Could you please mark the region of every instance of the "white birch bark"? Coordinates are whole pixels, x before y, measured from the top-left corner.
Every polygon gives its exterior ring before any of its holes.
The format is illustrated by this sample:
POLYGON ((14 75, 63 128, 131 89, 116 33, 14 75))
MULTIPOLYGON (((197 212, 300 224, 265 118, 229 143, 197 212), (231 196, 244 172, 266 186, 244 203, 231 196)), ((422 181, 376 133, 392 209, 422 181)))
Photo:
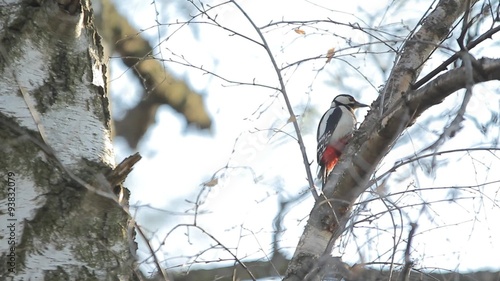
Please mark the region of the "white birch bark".
POLYGON ((0 174, 2 179, 0 189, 0 280, 129 280, 132 272, 130 251, 126 236, 127 217, 107 188, 102 188, 104 174, 114 166, 114 154, 111 141, 110 115, 105 83, 105 65, 98 36, 94 29, 89 1, 62 0, 36 1, 9 0, 0 2, 0 174), (90 191, 74 180, 80 179, 105 193, 111 195, 107 198, 90 191), (68 171, 75 176, 68 177, 68 171))

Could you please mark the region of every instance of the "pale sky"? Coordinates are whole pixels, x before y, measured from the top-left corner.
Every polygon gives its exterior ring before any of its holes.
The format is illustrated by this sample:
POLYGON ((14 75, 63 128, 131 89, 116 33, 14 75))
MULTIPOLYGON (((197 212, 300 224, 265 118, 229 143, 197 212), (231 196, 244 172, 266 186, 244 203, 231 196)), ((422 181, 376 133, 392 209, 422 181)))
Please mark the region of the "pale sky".
MULTIPOLYGON (((132 193, 131 204, 144 204, 171 211, 182 213, 193 208, 192 204, 202 187, 217 171, 218 185, 205 190, 206 199, 200 210, 208 213, 198 217, 198 224, 233 250, 240 258, 257 259, 270 253, 272 224, 280 198, 292 198, 306 191, 307 184, 304 168, 298 145, 290 135, 294 135, 282 97, 274 91, 254 86, 233 85, 197 71, 171 62, 164 64, 179 77, 187 80, 192 87, 205 95, 206 106, 214 121, 211 132, 199 132, 185 127, 185 121, 169 107, 163 107, 158 113, 156 126, 149 130, 139 149, 143 157, 126 183, 132 193), (226 165, 241 168, 218 171, 226 165)), ((339 249, 347 263, 370 262, 380 257, 379 261, 388 262, 395 236, 402 235, 395 262, 401 262, 410 221, 419 224, 412 255, 418 267, 436 267, 462 271, 486 268, 499 268, 497 254, 500 250, 500 227, 496 220, 500 215, 498 191, 500 184, 496 183, 478 188, 484 195, 460 187, 408 193, 404 196, 390 196, 392 202, 405 207, 402 215, 393 211, 393 217, 386 215, 375 221, 380 225, 360 224, 355 227, 356 239, 351 235, 343 240, 339 249), (422 201, 440 201, 449 197, 450 192, 457 192, 457 200, 431 204, 422 209, 422 201), (393 224, 406 226, 402 234, 393 224), (358 248, 367 249, 360 254, 358 248), (408 205, 421 203, 413 208, 408 205)), ((300 27, 306 34, 294 32, 294 26, 282 26, 265 29, 264 33, 279 65, 283 66, 298 60, 323 55, 331 48, 339 49, 338 57, 328 64, 322 59, 307 61, 283 71, 288 93, 302 129, 309 161, 315 161, 316 149, 315 130, 322 113, 327 110, 333 97, 342 93, 352 94, 361 102, 369 104, 377 97, 377 88, 383 84, 385 78, 375 66, 374 56, 367 56, 362 48, 345 50, 347 37, 354 44, 368 43, 368 37, 361 32, 329 24, 300 27)), ((160 49, 164 59, 179 60, 178 54, 194 65, 203 67, 232 80, 278 86, 276 76, 263 48, 208 24, 180 28, 160 49)), ((391 9, 383 16, 369 21, 357 5, 362 1, 343 1, 341 7, 329 1, 239 1, 258 26, 281 20, 331 19, 337 21, 390 29, 403 23, 411 29, 429 5, 430 1, 422 1, 401 13, 391 9)), ((474 185, 500 179, 498 156, 485 152, 462 152, 435 158, 447 164, 433 176, 426 176, 422 170, 433 159, 424 159, 414 166, 401 167, 390 179, 383 194, 395 194, 406 189, 474 185)), ((445 112, 460 105, 462 94, 453 94, 442 104, 425 113, 401 138, 396 146, 380 165, 380 174, 398 161, 412 155, 431 143, 453 117, 445 112)), ((171 233, 162 249, 170 267, 193 262, 188 257, 198 253, 215 243, 200 233, 192 230, 188 241, 185 228, 179 228, 171 233)), ((291 256, 301 234, 312 206, 311 195, 292 206, 286 218, 286 232, 281 236, 280 247, 291 256)), ((193 223, 193 216, 172 215, 142 207, 138 213, 138 222, 156 233, 155 245, 178 223, 193 223)), ((114 58, 111 62, 113 82, 111 86, 113 99, 119 98, 121 105, 134 104, 140 91, 135 78, 114 58)), ((486 137, 480 133, 470 117, 464 123, 464 129, 439 150, 491 146, 491 140, 499 138, 499 128, 490 128, 486 137)), ((476 87, 467 114, 484 123, 491 117, 485 107, 499 112, 498 82, 476 87)), ((117 5, 121 12, 131 17, 136 27, 145 29, 155 25, 155 6, 136 2, 117 5)), ((218 14, 218 21, 253 39, 258 39, 256 33, 237 10, 226 5, 210 15, 218 14)), ((173 6, 163 7, 156 5, 161 14, 158 19, 162 23, 186 20, 173 6)), ((144 33, 156 46, 159 32, 163 38, 179 27, 174 25, 167 28, 151 28, 144 33)), ((375 213, 386 210, 387 206, 375 199, 361 214, 375 213)), ((198 261, 231 257, 222 251, 207 251, 198 261)), ((115 141, 119 161, 133 152, 126 149, 122 140, 115 141)), ((393 59, 386 54, 377 55, 378 63, 390 68, 393 59)), ((484 56, 498 54, 498 47, 480 50, 484 56)), ((378 9, 363 2, 364 11, 378 9)), ((358 112, 359 122, 366 115, 366 109, 358 112)), ((436 59, 427 69, 440 63, 443 59, 436 59)), ((394 3, 378 1, 380 7, 394 3)), ((315 162, 311 167, 314 175, 317 167, 315 162)), ((122 109, 115 106, 114 110, 118 115, 122 109)), ((214 262, 206 266, 220 266, 214 262)), ((141 247, 142 258, 146 250, 141 247)))

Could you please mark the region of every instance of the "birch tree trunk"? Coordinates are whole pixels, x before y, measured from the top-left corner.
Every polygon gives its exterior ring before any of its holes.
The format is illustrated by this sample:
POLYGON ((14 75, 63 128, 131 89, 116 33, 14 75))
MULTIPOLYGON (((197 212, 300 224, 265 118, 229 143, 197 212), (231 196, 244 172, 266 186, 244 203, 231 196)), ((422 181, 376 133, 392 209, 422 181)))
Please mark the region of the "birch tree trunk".
POLYGON ((114 165, 114 155, 111 139, 110 114, 105 82, 106 66, 104 62, 99 37, 94 28, 89 0, 64 0, 32 1, 12 0, 0 2, 0 173, 2 180, 0 190, 0 280, 133 280, 132 254, 127 237, 128 217, 119 203, 120 190, 112 192, 112 187, 105 178, 114 165))
POLYGON ((454 24, 475 1, 461 0, 440 0, 435 7, 422 21, 420 28, 408 38, 400 51, 395 65, 384 88, 357 132, 346 148, 323 190, 323 197, 318 200, 310 213, 310 217, 287 271, 284 280, 321 280, 321 271, 328 266, 333 267, 340 275, 348 280, 374 280, 362 275, 361 271, 347 268, 345 264, 330 257, 332 248, 344 230, 349 218, 351 208, 356 200, 367 187, 368 181, 377 166, 403 131, 414 123, 423 112, 456 91, 465 88, 469 90, 476 83, 492 80, 500 80, 500 60, 485 58, 474 62, 473 68, 466 49, 463 50, 464 66, 448 71, 416 90, 413 86, 426 61, 451 31, 454 24))

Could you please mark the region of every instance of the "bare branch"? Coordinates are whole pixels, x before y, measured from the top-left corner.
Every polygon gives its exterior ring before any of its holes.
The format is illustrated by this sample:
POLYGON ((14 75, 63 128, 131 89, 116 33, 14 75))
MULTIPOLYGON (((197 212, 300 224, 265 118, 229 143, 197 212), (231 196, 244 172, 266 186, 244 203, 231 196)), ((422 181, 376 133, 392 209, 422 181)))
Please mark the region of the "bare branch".
MULTIPOLYGON (((432 71, 415 83, 412 87, 413 90, 416 90, 429 81, 439 73, 446 70, 449 65, 455 61, 460 57, 460 53, 456 51, 456 53, 446 60, 440 65, 432 71)), ((478 39, 469 42, 466 47, 468 51, 472 49, 487 39, 491 39, 494 34, 500 31, 500 26, 490 29, 477 38, 478 39)))
POLYGON ((474 59, 468 52, 463 52, 462 56, 464 64, 464 68, 466 72, 465 82, 465 86, 466 90, 464 96, 461 106, 452 122, 447 126, 445 128, 439 138, 432 144, 426 148, 421 151, 432 150, 436 150, 446 139, 454 137, 458 131, 460 131, 462 128, 461 124, 464 119, 464 115, 468 104, 473 94, 472 89, 474 82, 472 66, 471 60, 474 59))
POLYGON ((172 76, 159 61, 153 60, 153 48, 128 21, 120 15, 110 0, 102 0, 101 20, 97 20, 100 34, 107 43, 111 56, 115 51, 120 54, 120 58, 126 66, 130 68, 143 86, 145 97, 136 107, 128 111, 126 116, 121 120, 115 122, 116 133, 124 137, 130 146, 135 148, 150 125, 154 123, 154 117, 159 107, 165 103, 184 116, 186 122, 202 129, 210 128, 212 120, 205 108, 203 97, 192 89, 183 81, 172 76))
POLYGON ((248 14, 245 11, 235 0, 230 1, 236 6, 245 17, 248 21, 253 27, 258 34, 263 43, 262 45, 266 51, 271 61, 278 78, 280 86, 280 91, 282 94, 286 104, 288 110, 290 115, 290 120, 294 127, 296 133, 299 146, 301 151, 309 185, 309 188, 312 194, 316 201, 320 198, 317 192, 313 181, 313 177, 310 169, 310 165, 305 148, 300 129, 288 96, 284 82, 280 70, 265 38, 259 28, 255 24, 248 14))
POLYGON ((401 281, 409 281, 410 275, 411 270, 413 266, 413 263, 410 257, 410 253, 413 237, 414 239, 415 232, 418 225, 415 223, 411 223, 411 229, 408 235, 407 244, 407 246, 405 252, 405 263, 403 269, 401 273, 401 281))
MULTIPOLYGON (((459 89, 465 87, 466 71, 463 67, 449 72, 437 78, 422 89, 412 92, 411 87, 422 67, 439 42, 447 36, 451 27, 456 20, 466 9, 466 1, 455 1, 443 0, 438 3, 436 7, 422 22, 421 28, 407 41, 382 93, 351 142, 347 145, 346 149, 323 190, 327 197, 349 202, 348 204, 334 204, 334 210, 324 207, 319 203, 313 208, 307 225, 299 243, 284 280, 301 280, 316 263, 320 255, 333 238, 334 242, 342 233, 348 220, 352 204, 365 188, 369 177, 389 149, 406 127, 413 123, 420 114, 430 107, 441 102, 444 98, 459 89), (385 114, 383 108, 387 108, 385 114), (339 217, 340 221, 334 220, 339 217)), ((482 59, 479 63, 484 70, 485 77, 474 81, 500 79, 500 60, 488 59, 482 59)), ((478 72, 474 69, 475 78, 478 72)))

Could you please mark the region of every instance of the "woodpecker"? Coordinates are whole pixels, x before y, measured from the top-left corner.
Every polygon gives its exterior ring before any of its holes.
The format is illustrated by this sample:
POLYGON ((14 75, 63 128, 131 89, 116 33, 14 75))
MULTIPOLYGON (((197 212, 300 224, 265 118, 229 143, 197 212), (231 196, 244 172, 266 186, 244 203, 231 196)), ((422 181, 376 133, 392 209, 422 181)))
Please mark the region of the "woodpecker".
POLYGON ((345 146, 353 134, 357 121, 354 112, 355 109, 362 107, 368 107, 368 105, 359 102, 349 95, 342 94, 335 97, 332 102, 330 109, 328 109, 322 117, 318 126, 317 135, 317 159, 319 166, 318 179, 321 179, 324 188, 328 176, 336 164, 345 146))

